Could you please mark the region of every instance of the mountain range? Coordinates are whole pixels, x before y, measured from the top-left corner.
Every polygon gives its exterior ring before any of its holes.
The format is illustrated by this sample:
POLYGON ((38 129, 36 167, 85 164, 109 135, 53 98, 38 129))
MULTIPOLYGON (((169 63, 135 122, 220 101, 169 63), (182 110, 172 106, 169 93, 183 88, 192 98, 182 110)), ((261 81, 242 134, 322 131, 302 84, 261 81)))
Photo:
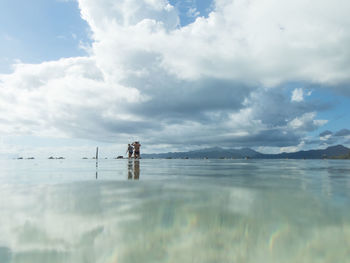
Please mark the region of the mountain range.
POLYGON ((213 159, 226 158, 243 159, 241 158, 262 159, 314 159, 333 158, 350 154, 350 149, 341 145, 331 146, 325 149, 318 150, 298 151, 298 152, 274 154, 264 154, 253 150, 249 148, 235 149, 225 149, 218 147, 208 148, 204 149, 185 152, 173 152, 154 154, 143 154, 142 157, 146 158, 208 158, 213 159))

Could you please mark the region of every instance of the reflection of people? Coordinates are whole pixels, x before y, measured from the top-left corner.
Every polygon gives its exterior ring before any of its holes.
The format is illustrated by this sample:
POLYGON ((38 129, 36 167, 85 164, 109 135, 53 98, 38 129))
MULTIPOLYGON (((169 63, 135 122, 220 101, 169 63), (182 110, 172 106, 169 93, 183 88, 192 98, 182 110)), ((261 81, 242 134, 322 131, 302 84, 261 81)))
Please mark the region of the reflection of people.
POLYGON ((133 164, 131 159, 129 159, 128 162, 128 178, 129 180, 132 179, 133 175, 133 164))
POLYGON ((139 180, 140 174, 140 162, 139 160, 135 160, 134 163, 134 180, 139 180))
POLYGON ((139 180, 140 174, 140 161, 135 159, 133 162, 131 159, 129 159, 128 164, 128 178, 129 180, 133 179, 135 180, 139 180))
POLYGON ((132 158, 132 156, 134 149, 132 145, 130 144, 128 144, 128 150, 127 148, 128 158, 132 158))
POLYGON ((141 144, 137 141, 135 141, 132 145, 134 148, 134 158, 140 158, 140 150, 141 144))

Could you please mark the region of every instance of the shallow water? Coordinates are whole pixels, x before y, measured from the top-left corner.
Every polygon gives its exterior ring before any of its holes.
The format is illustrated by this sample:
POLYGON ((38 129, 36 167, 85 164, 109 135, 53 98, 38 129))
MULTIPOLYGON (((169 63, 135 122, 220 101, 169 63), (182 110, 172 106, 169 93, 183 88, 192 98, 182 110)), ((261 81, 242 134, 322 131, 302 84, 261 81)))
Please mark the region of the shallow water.
POLYGON ((0 162, 2 169, 0 173, 0 263, 83 263, 198 262, 202 263, 223 262, 261 263, 268 262, 282 263, 287 262, 350 262, 350 162, 339 160, 185 160, 100 160, 97 168, 94 160, 9 160, 0 162))

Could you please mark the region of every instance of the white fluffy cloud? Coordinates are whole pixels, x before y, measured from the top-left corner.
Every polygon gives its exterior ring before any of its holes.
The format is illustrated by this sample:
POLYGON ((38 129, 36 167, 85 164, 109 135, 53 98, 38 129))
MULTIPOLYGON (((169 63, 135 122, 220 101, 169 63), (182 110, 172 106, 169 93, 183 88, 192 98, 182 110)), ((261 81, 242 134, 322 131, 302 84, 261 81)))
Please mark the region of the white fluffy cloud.
POLYGON ((300 102, 304 100, 304 94, 302 89, 301 88, 297 88, 293 90, 292 96, 291 100, 296 102, 300 102))
POLYGON ((92 31, 92 43, 87 57, 69 58, 35 65, 16 64, 12 74, 0 75, 0 126, 2 134, 15 134, 53 135, 109 141, 123 143, 130 134, 149 144, 181 145, 191 143, 199 145, 221 144, 257 146, 261 145, 282 146, 298 146, 306 132, 316 129, 326 121, 316 120, 317 105, 305 104, 302 90, 295 89, 291 100, 285 93, 284 84, 290 82, 319 84, 342 91, 342 85, 350 82, 350 30, 350 17, 347 12, 350 8, 350 2, 343 0, 280 1, 276 0, 216 0, 214 9, 207 18, 199 17, 191 24, 181 27, 177 10, 165 0, 79 0, 82 18, 87 21, 92 31))

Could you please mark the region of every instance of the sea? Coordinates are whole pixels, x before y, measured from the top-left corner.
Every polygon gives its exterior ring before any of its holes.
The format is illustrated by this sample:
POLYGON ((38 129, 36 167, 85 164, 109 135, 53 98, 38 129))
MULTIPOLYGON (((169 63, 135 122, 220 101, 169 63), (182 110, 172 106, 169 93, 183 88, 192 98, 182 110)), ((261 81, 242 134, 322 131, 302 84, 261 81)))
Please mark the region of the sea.
POLYGON ((350 263, 350 160, 241 160, 147 159, 136 160, 120 159, 79 160, 0 160, 0 263, 184 263, 325 263, 350 263))

